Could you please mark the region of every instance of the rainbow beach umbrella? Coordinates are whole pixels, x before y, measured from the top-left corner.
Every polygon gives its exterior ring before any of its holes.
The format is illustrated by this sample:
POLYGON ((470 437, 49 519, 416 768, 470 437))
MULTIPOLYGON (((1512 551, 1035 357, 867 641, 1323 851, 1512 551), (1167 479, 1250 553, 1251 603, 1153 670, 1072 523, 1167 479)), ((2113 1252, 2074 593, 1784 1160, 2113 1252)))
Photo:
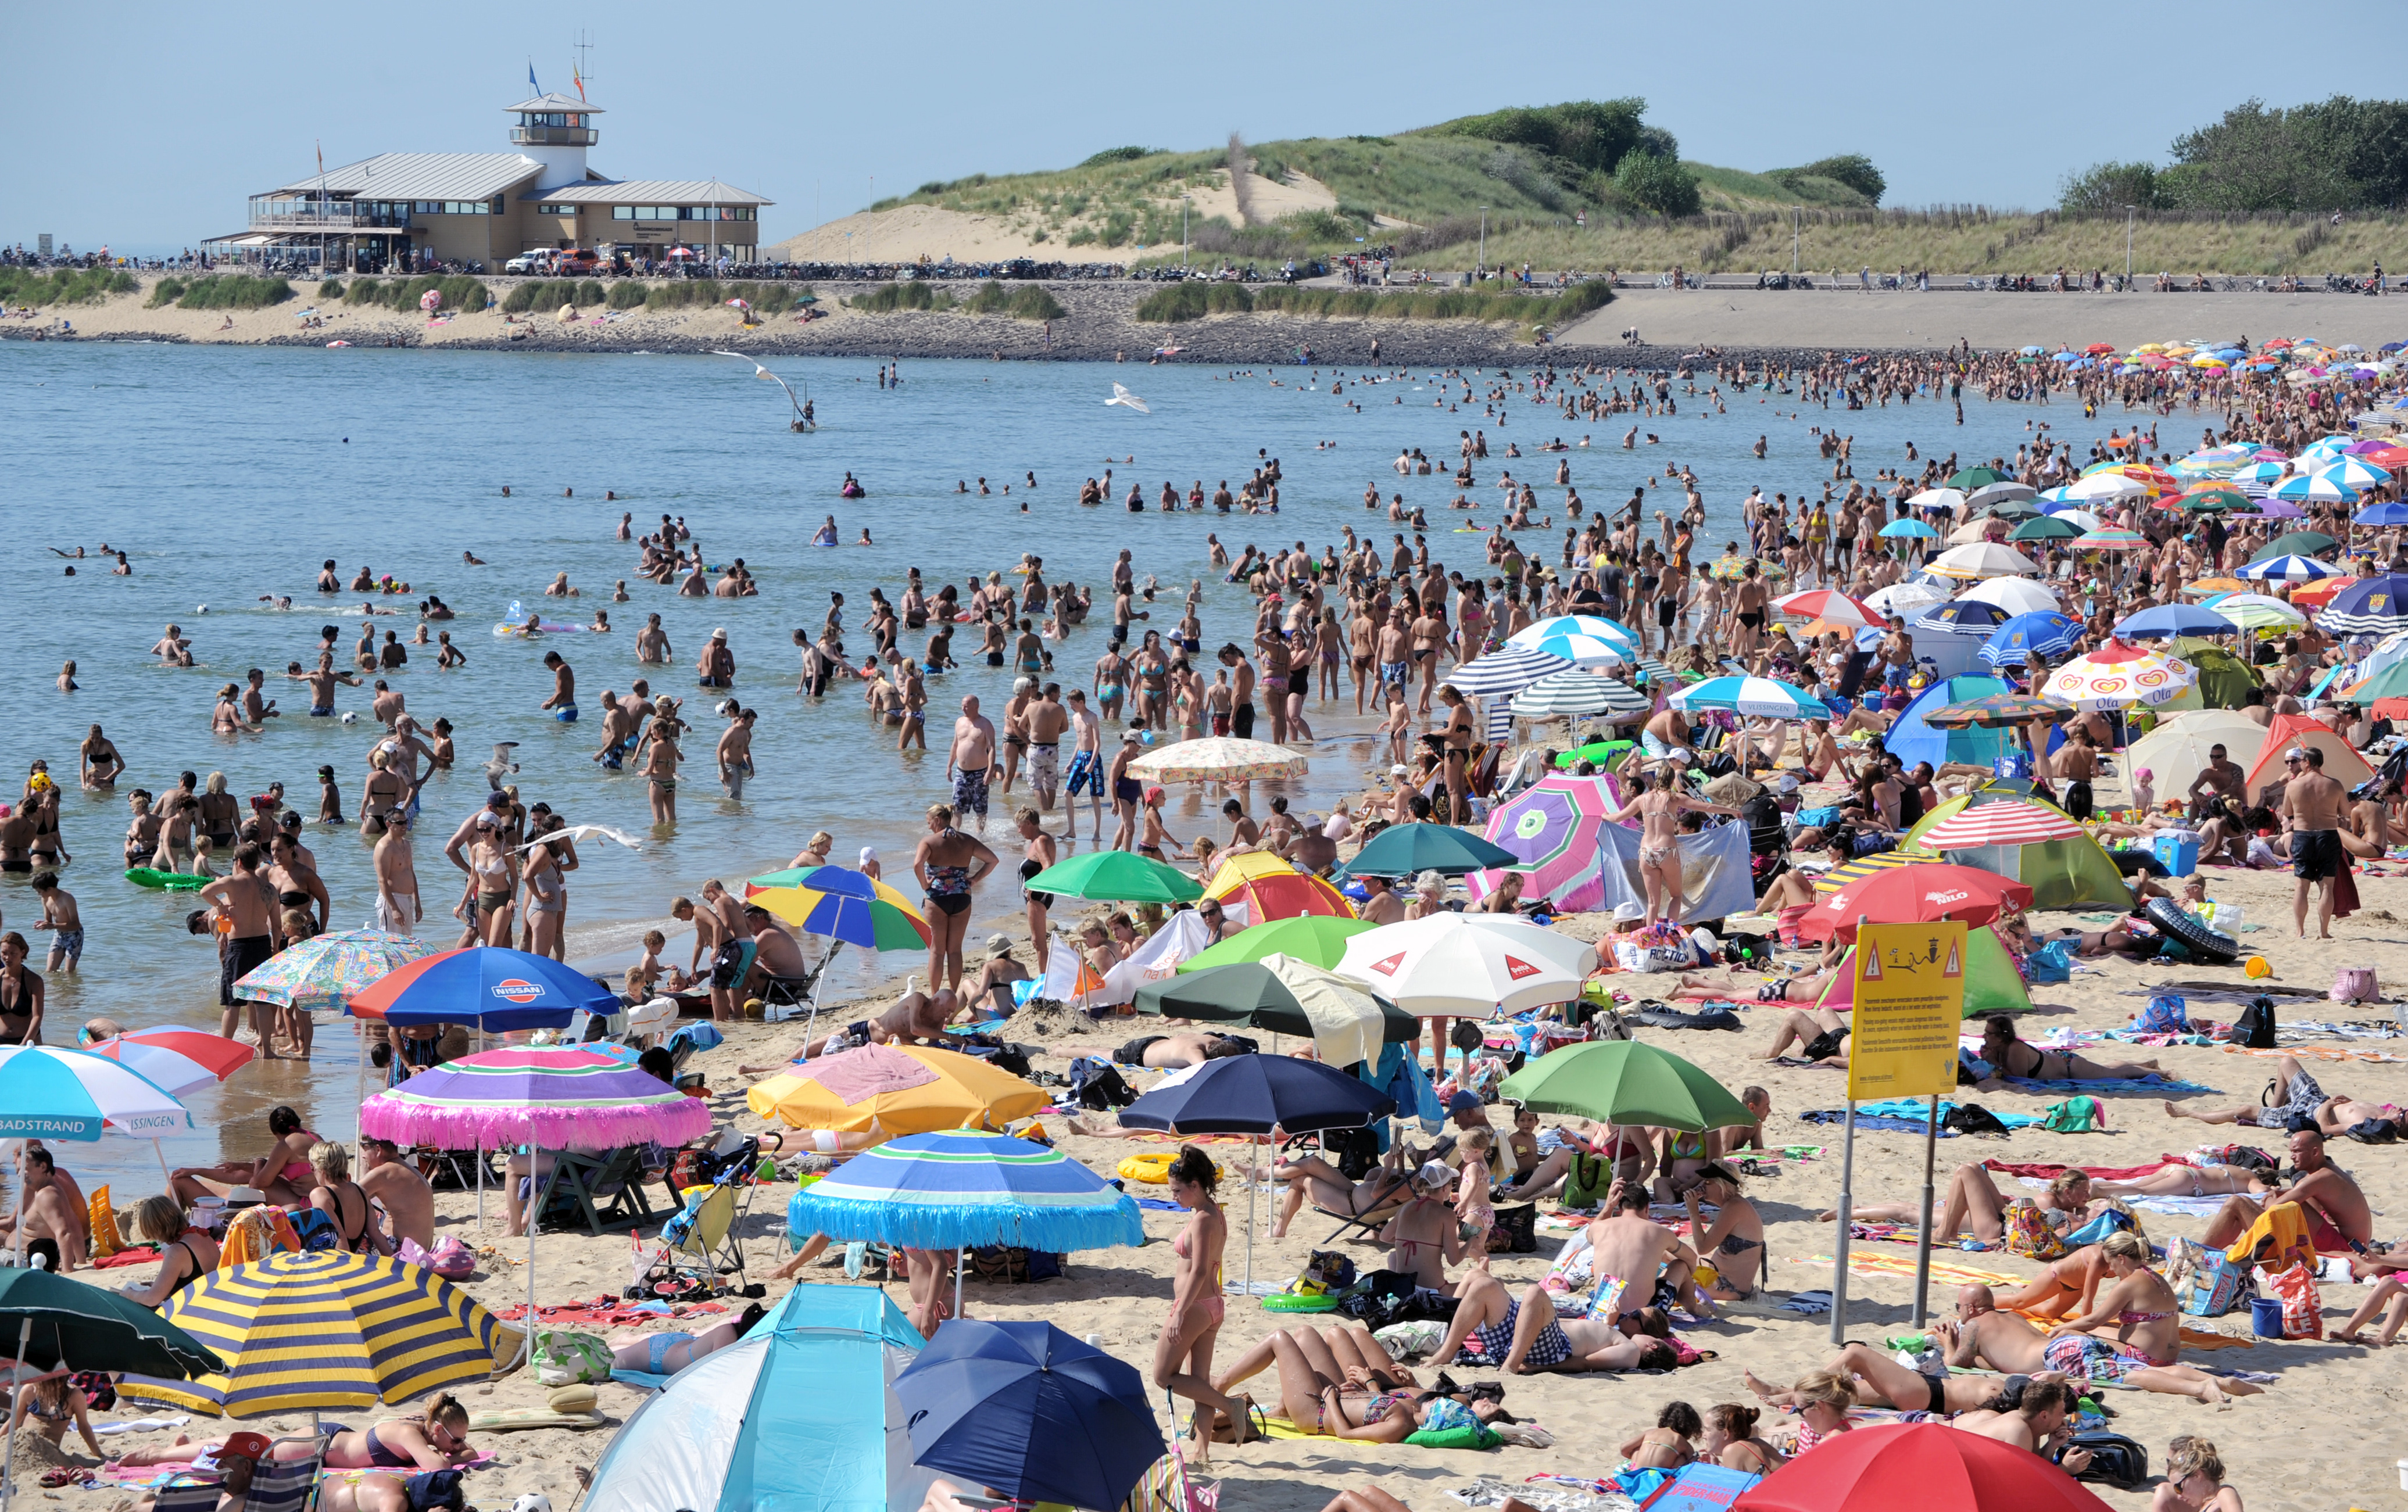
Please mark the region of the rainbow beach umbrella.
POLYGON ((119 1389, 128 1398, 208 1415, 242 1418, 396 1405, 443 1387, 485 1382, 506 1362, 499 1353, 516 1343, 483 1305, 430 1269, 382 1256, 322 1251, 285 1253, 210 1272, 169 1299, 162 1317, 219 1353, 225 1369, 181 1382, 128 1375, 119 1389))
POLYGON ((1516 858, 1510 865, 1467 874, 1465 887, 1476 902, 1498 889, 1507 871, 1522 874, 1526 898, 1548 900, 1566 913, 1596 910, 1605 896, 1599 833, 1619 806, 1619 780, 1610 776, 1579 777, 1554 773, 1492 810, 1485 825, 1486 838, 1516 858))
POLYGON ((977 1058, 953 1051, 915 1046, 882 1046, 874 1044, 798 1062, 791 1070, 753 1084, 747 1091, 746 1104, 757 1117, 776 1117, 794 1127, 865 1133, 914 1134, 1003 1122, 1033 1113, 1048 1101, 1045 1091, 977 1058))
POLYGON ((346 1008, 351 998, 401 967, 437 953, 437 947, 413 936, 371 930, 357 930, 318 935, 280 951, 235 983, 238 998, 307 1011, 346 1008))
POLYGON ((925 949, 931 940, 931 930, 924 918, 899 891, 857 870, 830 865, 792 869, 747 881, 747 900, 807 934, 874 950, 925 949))

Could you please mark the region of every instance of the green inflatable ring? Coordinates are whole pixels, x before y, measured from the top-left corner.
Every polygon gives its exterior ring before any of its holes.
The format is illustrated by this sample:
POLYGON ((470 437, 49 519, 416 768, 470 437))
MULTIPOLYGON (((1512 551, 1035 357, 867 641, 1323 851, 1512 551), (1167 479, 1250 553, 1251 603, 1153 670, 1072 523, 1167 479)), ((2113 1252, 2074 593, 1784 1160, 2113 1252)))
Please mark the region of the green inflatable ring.
POLYGON ((1277 1312, 1315 1313, 1335 1310, 1340 1304, 1335 1296, 1325 1294, 1279 1293, 1261 1298, 1263 1308, 1277 1312))
POLYGON ((194 891, 206 885, 208 878, 194 875, 163 871, 146 867, 130 868, 123 874, 126 879, 146 888, 174 891, 194 891))

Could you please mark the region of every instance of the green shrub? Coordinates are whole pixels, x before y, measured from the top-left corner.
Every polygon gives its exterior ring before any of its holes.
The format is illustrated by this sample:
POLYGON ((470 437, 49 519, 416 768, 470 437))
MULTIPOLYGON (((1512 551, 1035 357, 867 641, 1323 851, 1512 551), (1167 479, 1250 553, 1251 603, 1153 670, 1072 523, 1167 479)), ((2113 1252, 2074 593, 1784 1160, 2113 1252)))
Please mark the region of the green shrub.
POLYGON ((1613 175, 1613 187, 1623 200, 1644 210, 1666 217, 1684 217, 1698 214, 1701 203, 1698 178, 1674 160, 1634 151, 1625 156, 1613 175))
POLYGON ((938 290, 926 281, 914 280, 907 282, 891 282, 852 301, 852 308, 876 313, 885 313, 908 310, 951 309, 954 307, 954 299, 950 290, 938 290))
POLYGON ((146 304, 146 307, 157 308, 171 305, 186 292, 187 285, 183 279, 173 275, 161 279, 152 289, 146 304))
POLYGON ((318 290, 318 295, 322 300, 332 300, 341 298, 344 293, 344 286, 338 278, 325 278, 321 281, 318 290))
POLYGON ((1612 294, 1609 285, 1593 279, 1552 297, 1493 290, 1445 290, 1383 293, 1373 290, 1271 285, 1252 292, 1251 296, 1240 286, 1187 282, 1159 291, 1139 306, 1137 319, 1172 321, 1236 309, 1312 316, 1412 320, 1509 321, 1530 326, 1561 324, 1612 302, 1612 294), (1248 298, 1244 305, 1219 302, 1214 296, 1226 293, 1248 298))
POLYGON ((591 285, 592 298, 586 297, 585 289, 575 280, 533 280, 516 285, 503 299, 502 307, 508 313, 523 313, 533 310, 554 310, 565 305, 602 304, 606 296, 598 282, 591 285))
POLYGON ((213 275, 190 281, 177 302, 178 307, 187 309, 259 309, 294 298, 294 292, 285 278, 236 274, 213 275))
POLYGON ((114 294, 141 292, 140 280, 118 269, 59 269, 48 274, 21 268, 0 269, 0 304, 34 306, 96 302, 114 294))
POLYGON ((1793 177, 1834 181, 1862 196, 1868 204, 1877 207, 1886 188, 1885 178, 1869 158, 1861 154, 1849 154, 1826 158, 1796 168, 1771 170, 1764 176, 1784 183, 1793 177))
POLYGON ((589 279, 578 282, 576 303, 580 306, 601 307, 607 305, 608 292, 598 280, 589 279))
POLYGON ((1248 313, 1255 309, 1255 300, 1242 285, 1233 283, 1185 281, 1159 289, 1140 302, 1134 313, 1138 321, 1164 322, 1179 322, 1224 313, 1248 313))
POLYGON ((982 315, 1000 315, 1027 321, 1047 321, 1066 317, 1068 311, 1042 285, 1029 284, 1009 290, 997 281, 990 280, 983 284, 960 307, 970 313, 982 315))
POLYGON ((1135 146, 1125 146, 1102 150, 1082 161, 1078 166, 1084 168, 1096 167, 1111 164, 1134 161, 1167 150, 1135 146))
POLYGON ((648 292, 644 284, 632 280, 621 280, 612 286, 607 303, 610 308, 623 310, 645 306, 648 292))

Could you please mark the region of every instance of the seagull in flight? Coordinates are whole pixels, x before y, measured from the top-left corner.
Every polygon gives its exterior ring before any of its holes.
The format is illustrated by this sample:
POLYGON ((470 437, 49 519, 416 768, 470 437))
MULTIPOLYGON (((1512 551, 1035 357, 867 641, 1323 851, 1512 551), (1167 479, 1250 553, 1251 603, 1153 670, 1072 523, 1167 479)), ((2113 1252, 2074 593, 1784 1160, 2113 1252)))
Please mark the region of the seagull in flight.
POLYGON ((597 834, 616 842, 631 849, 640 850, 644 848, 640 839, 610 826, 591 823, 568 826, 518 849, 519 853, 524 853, 546 842, 555 834, 566 834, 572 843, 597 834))
POLYGON ((730 357, 754 363, 756 379, 776 382, 786 392, 795 410, 797 424, 804 419, 801 405, 791 387, 782 378, 745 354, 713 349, 713 354, 730 357))
POLYGON ((520 743, 516 741, 507 741, 494 744, 493 757, 482 768, 488 778, 491 791, 501 791, 503 776, 518 774, 520 767, 511 758, 510 753, 520 743))
POLYGON ((1106 406, 1124 406, 1141 414, 1151 414, 1147 404, 1118 382, 1113 382, 1113 396, 1103 402, 1106 406))

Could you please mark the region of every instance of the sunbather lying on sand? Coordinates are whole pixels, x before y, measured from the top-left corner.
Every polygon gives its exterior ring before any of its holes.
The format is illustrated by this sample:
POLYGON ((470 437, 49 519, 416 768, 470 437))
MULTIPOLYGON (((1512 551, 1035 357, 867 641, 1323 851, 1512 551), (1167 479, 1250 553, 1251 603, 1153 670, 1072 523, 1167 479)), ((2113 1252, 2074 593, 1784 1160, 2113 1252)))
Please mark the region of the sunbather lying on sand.
MULTIPOLYGON (((1221 1391, 1270 1365, 1276 1365, 1281 1388, 1281 1415, 1303 1431, 1347 1439, 1398 1443, 1413 1433, 1516 1420, 1503 1409, 1501 1385, 1460 1391, 1442 1377, 1438 1391, 1420 1391, 1410 1384, 1410 1376, 1391 1362, 1383 1369, 1365 1363, 1361 1346, 1341 1339, 1335 1349, 1326 1336, 1308 1328, 1274 1333, 1241 1358, 1221 1383, 1221 1391), (1390 1384, 1399 1373, 1407 1378, 1403 1386, 1390 1384)), ((1363 1342, 1379 1348, 1365 1331, 1363 1342)))
MULTIPOLYGON (((2058 1370, 2076 1382, 2120 1382, 2151 1391, 2220 1404, 2230 1395, 2260 1394, 2262 1388, 2233 1378, 2219 1378, 2172 1359, 2172 1342, 2166 1335, 2179 1325, 2171 1291, 2164 1292, 2162 1306, 2144 1304, 2132 1313, 2133 1323, 2113 1323, 2130 1334, 2128 1340, 2114 1341, 2081 1331, 2093 1320, 2087 1318, 2062 1324, 2045 1337, 2014 1315, 1998 1311, 1988 1287, 1976 1285, 1960 1288, 1958 1309, 1962 1321, 1944 1355, 1952 1367, 1985 1367, 2024 1375, 2045 1369, 2058 1370), (2165 1348, 2164 1356, 2143 1352, 2146 1348, 2165 1348)), ((2166 1284, 2143 1268, 2137 1240, 2128 1247, 2114 1244, 2132 1236, 2119 1234, 2106 1243, 2118 1281, 2137 1274, 2148 1276, 2161 1291, 2166 1284)), ((2101 1303, 2120 1305, 2125 1299, 2114 1297, 2101 1303)))
POLYGON ((1531 1284, 1516 1299, 1489 1273, 1481 1269, 1465 1277, 1456 1311, 1435 1358, 1441 1365, 1453 1360, 1467 1339, 1478 1338, 1484 1358, 1510 1375, 1549 1371, 1670 1369, 1677 1367, 1680 1356, 1665 1340, 1642 1334, 1628 1336, 1608 1318, 1560 1319, 1543 1284, 1531 1284))

